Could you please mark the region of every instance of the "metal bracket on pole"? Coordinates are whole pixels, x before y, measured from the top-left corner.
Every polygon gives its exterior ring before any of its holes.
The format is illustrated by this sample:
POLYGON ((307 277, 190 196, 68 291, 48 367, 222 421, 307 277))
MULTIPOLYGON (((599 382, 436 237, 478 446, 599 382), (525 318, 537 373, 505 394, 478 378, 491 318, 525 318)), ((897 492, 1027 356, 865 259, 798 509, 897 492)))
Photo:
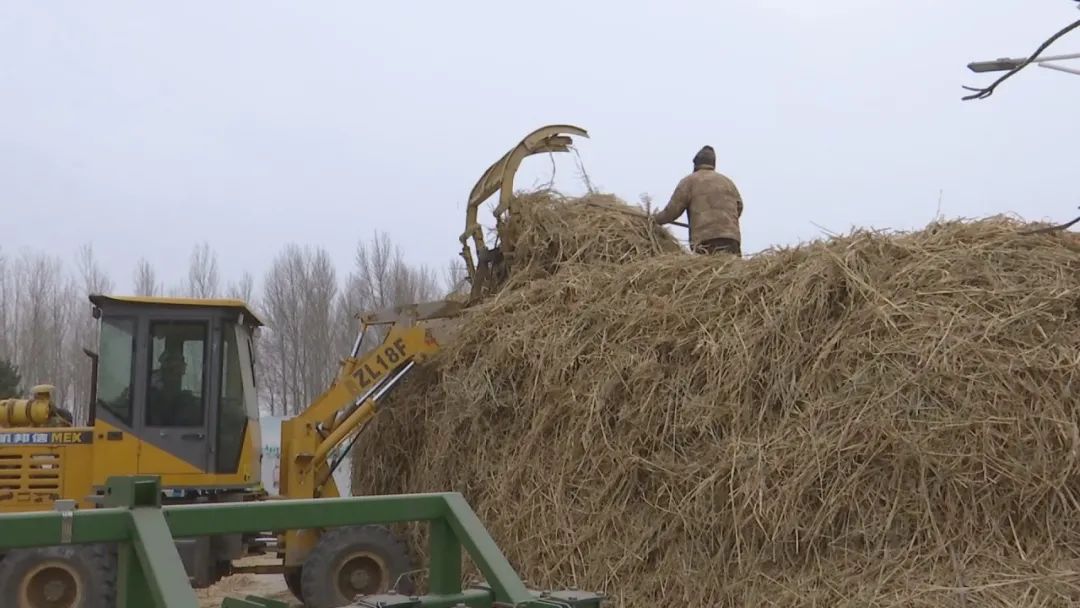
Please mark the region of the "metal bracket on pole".
POLYGON ((1080 75, 1080 69, 1064 67, 1051 62, 1075 59, 1080 59, 1080 53, 1074 53, 1076 54, 1063 55, 1041 59, 1034 62, 1037 66, 1045 68, 1064 72, 1076 75, 1080 75))
MULTIPOLYGON (((1024 64, 1028 60, 1027 56, 1020 58, 1001 58, 994 60, 969 63, 967 67, 972 71, 977 73, 1012 70, 1024 64)), ((1041 57, 1031 62, 1032 65, 1072 74, 1080 75, 1080 69, 1062 66, 1055 63, 1069 60, 1080 59, 1080 53, 1041 57)))

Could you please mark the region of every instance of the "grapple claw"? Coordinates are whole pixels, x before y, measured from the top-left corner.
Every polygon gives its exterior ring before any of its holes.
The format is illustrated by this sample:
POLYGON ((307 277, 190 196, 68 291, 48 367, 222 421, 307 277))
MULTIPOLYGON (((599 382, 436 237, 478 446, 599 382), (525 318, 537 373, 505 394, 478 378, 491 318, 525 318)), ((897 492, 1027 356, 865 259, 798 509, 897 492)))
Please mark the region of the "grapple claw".
POLYGON ((499 203, 494 211, 497 227, 505 216, 512 212, 513 190, 513 178, 522 161, 532 154, 569 151, 573 139, 565 133, 588 138, 588 134, 584 129, 571 125, 548 125, 533 131, 486 170, 470 192, 466 213, 465 231, 459 237, 471 287, 470 300, 474 300, 489 292, 508 271, 508 264, 513 252, 505 245, 488 248, 484 241, 483 231, 477 220, 478 206, 499 191, 499 203), (474 255, 468 243, 469 239, 473 239, 474 255))

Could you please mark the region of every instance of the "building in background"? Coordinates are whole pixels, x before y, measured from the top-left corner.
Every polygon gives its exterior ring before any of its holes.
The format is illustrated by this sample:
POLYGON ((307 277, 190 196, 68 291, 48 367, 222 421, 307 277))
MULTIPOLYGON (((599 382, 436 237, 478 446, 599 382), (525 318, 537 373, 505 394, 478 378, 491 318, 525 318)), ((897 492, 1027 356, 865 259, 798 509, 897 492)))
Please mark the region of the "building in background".
MULTIPOLYGON (((269 494, 276 495, 280 493, 278 484, 280 467, 280 437, 281 423, 286 417, 264 415, 260 417, 262 438, 262 483, 269 494)), ((346 458, 334 473, 335 481, 342 496, 351 496, 351 459, 346 458)), ((338 454, 336 452, 331 455, 331 461, 337 458, 338 454)))

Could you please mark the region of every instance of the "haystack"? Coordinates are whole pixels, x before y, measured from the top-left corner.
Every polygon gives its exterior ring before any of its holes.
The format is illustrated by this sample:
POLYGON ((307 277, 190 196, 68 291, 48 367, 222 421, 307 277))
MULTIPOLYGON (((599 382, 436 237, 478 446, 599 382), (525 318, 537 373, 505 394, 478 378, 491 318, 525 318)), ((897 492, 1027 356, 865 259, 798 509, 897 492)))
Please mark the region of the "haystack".
POLYGON ((373 493, 455 490, 463 492, 519 572, 533 585, 598 589, 613 595, 612 606, 1067 606, 1080 604, 1080 240, 1073 233, 1018 234, 1028 226, 1007 218, 942 222, 909 234, 863 231, 741 259, 689 255, 643 221, 607 208, 540 196, 518 219, 515 246, 534 252, 505 288, 465 316, 441 355, 403 386, 358 447, 355 489, 373 493))

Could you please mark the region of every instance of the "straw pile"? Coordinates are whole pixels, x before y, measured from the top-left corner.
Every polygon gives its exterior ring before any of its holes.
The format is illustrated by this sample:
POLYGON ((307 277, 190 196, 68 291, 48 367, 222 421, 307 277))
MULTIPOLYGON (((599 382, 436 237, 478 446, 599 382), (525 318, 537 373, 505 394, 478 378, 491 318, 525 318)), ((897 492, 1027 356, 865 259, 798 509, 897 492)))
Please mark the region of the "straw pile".
POLYGON ((938 223, 911 234, 880 234, 864 231, 743 259, 695 256, 673 250, 674 240, 637 219, 609 209, 541 197, 517 222, 514 245, 533 254, 506 287, 466 315, 440 356, 403 386, 358 447, 355 489, 372 493, 454 490, 463 492, 516 568, 533 586, 603 590, 613 596, 612 606, 1067 606, 1080 604, 1080 240, 1072 233, 1019 235, 1027 226, 1006 218, 938 223))

